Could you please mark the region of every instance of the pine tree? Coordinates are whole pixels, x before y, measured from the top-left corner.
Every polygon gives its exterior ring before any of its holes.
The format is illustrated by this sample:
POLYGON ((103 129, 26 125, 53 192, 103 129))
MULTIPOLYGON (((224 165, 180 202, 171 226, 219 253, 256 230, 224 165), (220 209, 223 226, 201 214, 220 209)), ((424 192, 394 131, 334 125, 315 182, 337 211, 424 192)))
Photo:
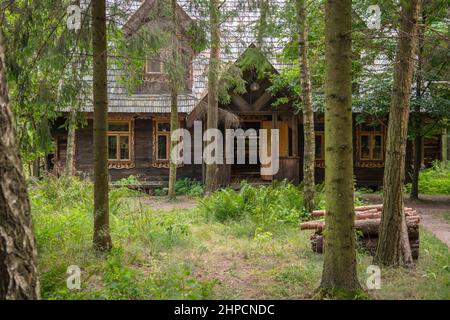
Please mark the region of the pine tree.
POLYGON ((344 0, 338 1, 328 0, 325 15, 326 69, 325 92, 326 96, 325 125, 325 167, 326 221, 323 274, 320 287, 322 294, 343 297, 353 297, 360 289, 356 267, 355 228, 353 169, 352 116, 352 63, 351 40, 352 18, 352 0, 344 0))
POLYGON ((403 190, 405 174, 405 161, 410 101, 418 27, 419 0, 402 1, 401 15, 394 74, 394 81, 390 108, 384 178, 383 211, 380 228, 377 250, 374 261, 379 264, 390 266, 403 266, 408 267, 413 264, 407 231, 406 220, 404 213, 403 190))
POLYGON ((297 19, 299 43, 299 59, 301 76, 302 98, 303 116, 304 138, 304 147, 303 174, 304 178, 303 182, 304 186, 304 205, 307 212, 312 212, 315 207, 314 201, 315 193, 315 144, 314 121, 314 114, 312 100, 311 78, 310 71, 308 54, 309 50, 308 41, 308 24, 305 0, 296 0, 297 8, 297 19))
POLYGON ((37 254, 30 207, 25 180, 23 174, 23 167, 18 153, 19 149, 16 140, 15 124, 9 101, 5 65, 5 54, 3 44, 3 38, 0 31, 0 300, 39 299, 40 293, 37 266, 37 254))
MULTIPOLYGON (((219 79, 220 57, 220 23, 219 0, 210 0, 209 4, 210 16, 210 27, 211 39, 210 54, 208 78, 208 96, 207 119, 207 130, 216 129, 218 128, 218 111, 219 89, 219 79)), ((217 176, 218 168, 217 164, 207 164, 206 167, 205 188, 207 193, 211 193, 217 189, 217 176)), ((208 139, 208 143, 216 143, 211 141, 213 139, 208 139)))
MULTIPOLYGON (((178 128, 178 85, 177 72, 175 72, 179 67, 179 48, 178 43, 177 10, 177 0, 171 0, 172 8, 172 25, 172 62, 173 66, 172 71, 169 75, 170 79, 171 101, 171 113, 170 122, 171 132, 174 133, 178 128)), ((169 176, 168 198, 173 201, 176 197, 176 189, 177 167, 176 162, 172 158, 170 159, 169 176)), ((177 147, 178 141, 172 134, 171 136, 171 151, 172 151, 177 147)), ((173 152, 171 152, 171 157, 173 152)))
POLYGON ((92 7, 92 35, 93 57, 93 94, 94 116, 94 234, 93 238, 94 248, 99 251, 110 251, 112 247, 112 243, 109 230, 109 199, 108 154, 107 137, 108 115, 107 82, 107 50, 106 27, 106 7, 105 0, 93 0, 91 5, 92 7))

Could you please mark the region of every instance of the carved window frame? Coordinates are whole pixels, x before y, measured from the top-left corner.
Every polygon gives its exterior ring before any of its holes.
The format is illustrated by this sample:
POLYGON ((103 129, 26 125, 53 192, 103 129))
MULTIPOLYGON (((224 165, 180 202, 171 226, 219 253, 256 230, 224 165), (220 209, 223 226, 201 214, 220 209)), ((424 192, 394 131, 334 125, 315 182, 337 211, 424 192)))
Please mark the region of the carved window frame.
MULTIPOLYGON (((384 167, 385 155, 385 150, 386 134, 384 126, 380 123, 381 129, 368 131, 369 130, 363 130, 363 124, 357 125, 356 134, 356 140, 357 158, 358 160, 356 164, 359 167, 380 168, 384 167), (369 157, 362 157, 362 145, 361 140, 364 136, 368 137, 369 145, 369 157), (381 158, 377 159, 374 158, 375 140, 377 136, 381 137, 381 158)), ((366 123, 365 125, 370 125, 370 123, 366 123)))
POLYGON ((108 155, 108 169, 129 169, 135 167, 134 144, 134 120, 127 118, 114 118, 112 119, 108 119, 108 128, 107 135, 108 137, 113 136, 117 137, 117 144, 116 159, 109 159, 109 152, 108 155), (124 137, 122 136, 128 137, 128 149, 129 159, 120 159, 120 137, 124 137), (129 131, 109 131, 109 125, 114 123, 124 123, 128 124, 129 131))
MULTIPOLYGON (((322 131, 315 131, 315 137, 314 135, 315 140, 319 135, 321 138, 321 154, 320 158, 316 157, 316 153, 315 156, 315 167, 322 168, 326 167, 325 166, 325 133, 322 131)), ((315 152, 317 150, 314 150, 314 154, 315 152)))
MULTIPOLYGON (((171 136, 172 130, 168 131, 158 131, 158 124, 166 123, 170 125, 170 117, 157 117, 153 119, 152 123, 153 131, 152 136, 153 140, 152 147, 152 166, 156 168, 169 168, 170 163, 171 141, 171 136), (159 142, 158 137, 161 136, 167 136, 166 142, 167 144, 166 149, 167 159, 158 159, 159 142)), ((179 120, 178 127, 179 129, 184 128, 182 120, 179 120)), ((178 165, 178 167, 182 167, 184 165, 178 165)))
POLYGON ((147 57, 145 63, 145 75, 163 75, 165 74, 164 69, 164 63, 162 57, 161 59, 161 55, 156 55, 158 56, 151 57, 147 57), (151 71, 151 70, 150 66, 156 61, 158 61, 160 66, 160 71, 151 71))

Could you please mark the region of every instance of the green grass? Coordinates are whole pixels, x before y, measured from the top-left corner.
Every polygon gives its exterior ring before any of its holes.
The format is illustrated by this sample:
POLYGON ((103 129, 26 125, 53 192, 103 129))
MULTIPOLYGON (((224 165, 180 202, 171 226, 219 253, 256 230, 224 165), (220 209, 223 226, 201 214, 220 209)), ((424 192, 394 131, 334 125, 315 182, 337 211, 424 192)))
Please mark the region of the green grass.
MULTIPOLYGON (((294 299, 311 298, 320 282, 323 256, 311 252, 309 239, 311 232, 299 232, 296 222, 286 221, 271 223, 287 215, 280 213, 275 220, 252 219, 245 216, 253 214, 250 209, 244 217, 221 220, 209 217, 201 210, 182 210, 158 212, 136 200, 141 195, 125 189, 111 190, 111 233, 115 249, 107 256, 98 256, 92 250, 92 184, 74 179, 51 179, 46 180, 31 191, 31 200, 38 247, 39 263, 43 298, 48 299, 294 299), (66 288, 67 268, 71 265, 79 265, 82 271, 81 291, 71 291, 66 288)), ((375 299, 449 299, 449 275, 450 256, 448 248, 424 229, 421 229, 421 257, 414 271, 397 270, 382 270, 382 289, 368 292, 369 297, 375 299)), ((371 264, 371 257, 359 252, 358 257, 358 272, 361 284, 365 284, 367 266, 371 264)), ((252 190, 260 196, 264 195, 270 198, 277 190, 252 190)), ((249 201, 246 206, 254 207, 255 202, 249 201)), ((264 203, 267 208, 272 201, 264 203)))

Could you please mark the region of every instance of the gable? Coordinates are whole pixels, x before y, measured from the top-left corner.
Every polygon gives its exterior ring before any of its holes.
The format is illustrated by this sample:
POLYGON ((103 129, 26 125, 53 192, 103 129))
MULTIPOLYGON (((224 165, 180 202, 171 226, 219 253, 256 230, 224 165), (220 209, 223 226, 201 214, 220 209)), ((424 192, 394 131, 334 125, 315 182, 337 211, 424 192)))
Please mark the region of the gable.
MULTIPOLYGON (((171 21, 171 17, 165 11, 163 7, 167 5, 167 3, 163 3, 164 0, 145 0, 139 8, 129 19, 126 23, 123 28, 124 32, 127 36, 131 36, 137 32, 141 27, 148 24, 163 25, 171 21)), ((181 22, 179 26, 181 28, 181 32, 183 33, 188 31, 193 22, 189 15, 177 4, 177 14, 181 22)))

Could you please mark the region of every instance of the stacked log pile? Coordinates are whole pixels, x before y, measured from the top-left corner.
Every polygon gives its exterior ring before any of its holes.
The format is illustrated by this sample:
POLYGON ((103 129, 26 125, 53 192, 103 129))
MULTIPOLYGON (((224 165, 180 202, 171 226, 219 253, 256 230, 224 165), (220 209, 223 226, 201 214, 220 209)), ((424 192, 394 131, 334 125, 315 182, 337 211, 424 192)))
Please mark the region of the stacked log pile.
MULTIPOLYGON (((372 206, 355 207, 356 215, 355 228, 358 232, 358 246, 372 255, 375 255, 377 244, 383 206, 381 205, 370 205, 372 206)), ((325 221, 323 218, 327 213, 323 210, 317 210, 312 213, 312 217, 323 219, 302 223, 300 225, 300 230, 313 230, 315 231, 311 238, 311 244, 313 252, 323 253, 324 238, 323 233, 325 226, 325 221)), ((409 240, 413 258, 417 260, 419 256, 419 228, 420 218, 414 209, 405 207, 404 211, 407 223, 409 240)))

